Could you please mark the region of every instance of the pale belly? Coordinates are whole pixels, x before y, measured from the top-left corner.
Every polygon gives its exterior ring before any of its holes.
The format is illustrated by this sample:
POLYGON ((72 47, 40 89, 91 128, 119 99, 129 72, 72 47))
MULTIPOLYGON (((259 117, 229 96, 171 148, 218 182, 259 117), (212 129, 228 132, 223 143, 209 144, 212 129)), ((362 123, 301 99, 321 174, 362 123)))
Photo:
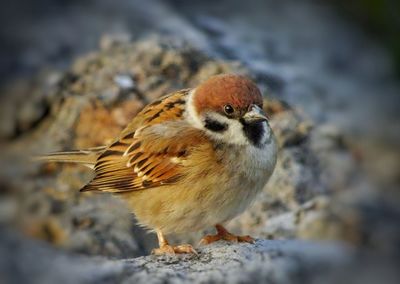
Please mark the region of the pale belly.
POLYGON ((140 224, 150 229, 159 229, 166 233, 178 233, 203 230, 216 224, 228 221, 244 211, 253 202, 268 180, 273 171, 276 160, 276 151, 276 147, 274 143, 271 148, 255 153, 233 153, 216 168, 211 169, 201 176, 195 176, 177 185, 166 186, 134 192, 123 196, 128 201, 140 224), (240 162, 237 157, 243 157, 240 162), (221 168, 221 164, 226 165, 221 168))

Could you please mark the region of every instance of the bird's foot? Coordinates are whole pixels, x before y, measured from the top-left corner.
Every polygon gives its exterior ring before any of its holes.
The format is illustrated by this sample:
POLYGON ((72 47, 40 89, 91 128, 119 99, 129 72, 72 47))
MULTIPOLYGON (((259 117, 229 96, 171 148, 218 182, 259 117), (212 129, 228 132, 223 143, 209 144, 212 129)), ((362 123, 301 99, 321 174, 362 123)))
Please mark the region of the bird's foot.
POLYGON ((255 239, 248 235, 244 236, 238 236, 234 235, 227 231, 224 227, 220 225, 216 225, 217 233, 218 234, 212 235, 208 235, 202 238, 199 244, 202 245, 206 245, 221 240, 223 240, 236 243, 239 242, 255 243, 255 239))
POLYGON ((156 231, 159 242, 159 248, 154 249, 152 250, 152 254, 157 255, 164 255, 168 254, 172 255, 185 253, 198 255, 197 251, 193 248, 193 246, 189 244, 185 244, 176 246, 173 246, 169 245, 169 244, 161 230, 157 229, 156 231))
POLYGON ((157 255, 163 255, 170 254, 172 255, 185 253, 198 255, 197 251, 193 248, 193 246, 189 244, 185 244, 176 246, 172 246, 168 244, 164 244, 166 245, 163 245, 158 248, 152 250, 152 254, 157 255))

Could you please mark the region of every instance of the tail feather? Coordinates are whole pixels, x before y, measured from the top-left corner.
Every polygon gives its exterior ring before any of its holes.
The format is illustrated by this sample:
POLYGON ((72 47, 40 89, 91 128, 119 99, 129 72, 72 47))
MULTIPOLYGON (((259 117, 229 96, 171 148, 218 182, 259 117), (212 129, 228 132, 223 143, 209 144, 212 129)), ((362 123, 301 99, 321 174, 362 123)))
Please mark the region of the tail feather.
POLYGON ((33 160, 40 161, 54 162, 71 163, 75 163, 82 164, 90 168, 94 168, 97 159, 100 155, 106 148, 106 146, 96 147, 87 149, 67 151, 63 152, 55 152, 43 155, 35 156, 33 160))

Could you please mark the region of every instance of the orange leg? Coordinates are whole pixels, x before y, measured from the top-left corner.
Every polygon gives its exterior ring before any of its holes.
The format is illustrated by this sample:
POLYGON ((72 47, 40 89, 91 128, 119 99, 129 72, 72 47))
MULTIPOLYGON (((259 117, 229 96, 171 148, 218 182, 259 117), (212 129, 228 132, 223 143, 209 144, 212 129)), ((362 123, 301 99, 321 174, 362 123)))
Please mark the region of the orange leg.
POLYGON ((159 248, 153 249, 152 254, 158 255, 171 254, 173 255, 177 253, 184 253, 197 254, 196 250, 190 245, 189 244, 185 244, 176 246, 170 246, 164 235, 160 230, 156 230, 158 239, 159 241, 159 248))
POLYGON ((227 231, 222 225, 218 224, 214 227, 216 227, 217 233, 216 235, 208 235, 202 238, 200 242, 201 245, 204 245, 212 243, 221 240, 223 240, 231 242, 241 242, 254 243, 255 239, 250 236, 236 236, 227 231))

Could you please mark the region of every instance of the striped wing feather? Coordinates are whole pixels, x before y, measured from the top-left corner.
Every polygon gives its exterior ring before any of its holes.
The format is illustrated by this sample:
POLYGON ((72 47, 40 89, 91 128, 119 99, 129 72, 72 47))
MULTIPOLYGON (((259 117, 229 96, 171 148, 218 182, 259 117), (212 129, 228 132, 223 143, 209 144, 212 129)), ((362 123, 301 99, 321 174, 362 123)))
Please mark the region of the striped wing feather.
POLYGON ((184 164, 195 144, 201 143, 204 138, 200 131, 189 126, 182 118, 187 91, 176 93, 162 98, 146 107, 123 132, 119 139, 112 144, 100 155, 95 165, 95 178, 80 191, 96 190, 117 193, 121 193, 155 187, 176 182, 184 175, 184 164))

